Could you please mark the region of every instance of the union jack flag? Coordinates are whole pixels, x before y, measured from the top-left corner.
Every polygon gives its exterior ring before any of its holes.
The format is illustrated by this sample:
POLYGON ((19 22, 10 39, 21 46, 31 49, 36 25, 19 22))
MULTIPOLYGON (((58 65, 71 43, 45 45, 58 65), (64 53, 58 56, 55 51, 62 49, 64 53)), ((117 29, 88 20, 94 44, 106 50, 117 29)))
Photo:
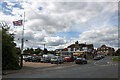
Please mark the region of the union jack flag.
POLYGON ((22 21, 23 23, 23 20, 19 20, 17 21, 13 21, 13 25, 16 26, 22 26, 23 25, 22 21))

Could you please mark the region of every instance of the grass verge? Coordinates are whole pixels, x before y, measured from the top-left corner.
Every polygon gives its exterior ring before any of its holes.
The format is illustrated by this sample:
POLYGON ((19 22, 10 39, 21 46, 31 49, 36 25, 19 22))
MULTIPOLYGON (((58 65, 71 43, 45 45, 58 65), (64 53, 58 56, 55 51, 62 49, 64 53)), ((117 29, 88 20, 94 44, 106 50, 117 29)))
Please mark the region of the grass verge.
POLYGON ((120 57, 116 57, 111 60, 115 61, 119 61, 120 63, 120 57))

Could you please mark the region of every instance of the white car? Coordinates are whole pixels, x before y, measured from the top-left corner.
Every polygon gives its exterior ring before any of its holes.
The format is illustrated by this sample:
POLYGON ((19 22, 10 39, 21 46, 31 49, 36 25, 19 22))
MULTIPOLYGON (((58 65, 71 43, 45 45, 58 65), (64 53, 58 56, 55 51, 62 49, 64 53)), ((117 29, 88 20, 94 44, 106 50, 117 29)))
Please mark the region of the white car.
POLYGON ((64 63, 64 62, 63 58, 59 56, 55 56, 55 57, 51 59, 51 64, 55 63, 59 64, 64 63))

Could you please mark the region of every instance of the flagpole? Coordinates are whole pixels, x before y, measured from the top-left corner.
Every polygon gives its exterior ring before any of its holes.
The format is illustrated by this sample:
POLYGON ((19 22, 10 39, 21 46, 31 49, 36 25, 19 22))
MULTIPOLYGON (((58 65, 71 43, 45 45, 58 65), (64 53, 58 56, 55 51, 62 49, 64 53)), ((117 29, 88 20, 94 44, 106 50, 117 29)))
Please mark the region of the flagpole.
POLYGON ((21 60, 20 67, 22 70, 23 64, 23 53, 24 41, 24 31, 25 19, 25 11, 24 13, 24 17, 23 22, 24 20, 23 27, 22 35, 21 46, 21 60))

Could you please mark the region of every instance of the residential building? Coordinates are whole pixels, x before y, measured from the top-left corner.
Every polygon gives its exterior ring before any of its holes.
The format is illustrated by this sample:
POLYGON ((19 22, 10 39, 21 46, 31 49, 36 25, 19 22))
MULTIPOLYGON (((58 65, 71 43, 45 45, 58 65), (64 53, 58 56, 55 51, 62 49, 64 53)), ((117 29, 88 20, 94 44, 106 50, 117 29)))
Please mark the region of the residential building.
POLYGON ((67 47, 68 49, 68 51, 73 52, 81 52, 79 51, 83 52, 81 51, 86 52, 93 53, 94 51, 94 49, 93 44, 85 44, 87 43, 83 44, 84 43, 80 44, 79 44, 77 40, 75 43, 76 44, 73 44, 67 47))
POLYGON ((114 48, 106 46, 107 45, 102 45, 101 47, 97 48, 97 54, 102 54, 109 55, 113 55, 111 54, 115 51, 114 48))
POLYGON ((64 56, 68 55, 69 56, 73 55, 74 57, 74 53, 76 55, 77 53, 77 56, 86 57, 87 58, 91 56, 92 56, 93 52, 94 54, 94 49, 93 44, 89 44, 83 43, 79 44, 78 40, 77 42, 76 40, 75 44, 72 44, 66 48, 62 50, 61 55, 64 56))
POLYGON ((94 54, 97 54, 97 49, 94 49, 94 54))

